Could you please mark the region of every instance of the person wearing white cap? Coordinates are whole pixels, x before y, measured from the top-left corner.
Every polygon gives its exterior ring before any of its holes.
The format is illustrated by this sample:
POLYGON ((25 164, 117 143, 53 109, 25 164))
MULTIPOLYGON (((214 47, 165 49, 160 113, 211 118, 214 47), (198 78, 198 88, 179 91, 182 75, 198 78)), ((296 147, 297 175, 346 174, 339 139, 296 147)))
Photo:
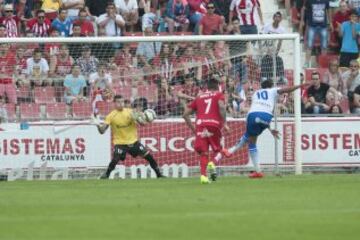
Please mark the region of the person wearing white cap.
POLYGON ((3 24, 6 28, 7 37, 19 37, 20 33, 20 18, 13 14, 14 10, 13 5, 11 4, 5 4, 3 10, 4 8, 4 16, 0 18, 0 24, 3 24))

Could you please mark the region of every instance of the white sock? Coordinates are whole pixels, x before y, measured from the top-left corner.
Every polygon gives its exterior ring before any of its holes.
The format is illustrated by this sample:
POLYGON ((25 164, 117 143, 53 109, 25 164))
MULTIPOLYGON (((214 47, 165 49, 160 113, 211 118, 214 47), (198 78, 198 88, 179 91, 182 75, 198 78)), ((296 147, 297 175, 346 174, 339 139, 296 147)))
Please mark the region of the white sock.
POLYGON ((245 135, 243 135, 238 143, 229 149, 227 150, 232 154, 238 150, 246 143, 247 143, 248 139, 249 138, 245 135))
POLYGON ((251 160, 254 166, 256 172, 261 172, 261 171, 258 158, 258 151, 256 145, 254 146, 249 146, 249 152, 251 160))

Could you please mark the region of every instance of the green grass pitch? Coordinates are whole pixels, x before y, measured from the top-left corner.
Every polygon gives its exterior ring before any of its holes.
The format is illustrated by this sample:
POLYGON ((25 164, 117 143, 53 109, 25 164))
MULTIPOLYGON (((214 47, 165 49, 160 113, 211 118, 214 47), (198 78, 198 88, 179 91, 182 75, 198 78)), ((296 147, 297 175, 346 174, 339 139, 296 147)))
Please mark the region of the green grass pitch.
POLYGON ((360 175, 355 174, 343 175, 305 175, 301 176, 269 177, 262 179, 248 179, 244 177, 230 177, 220 178, 218 182, 207 185, 200 185, 198 178, 179 179, 123 180, 36 181, 0 182, 0 240, 23 239, 49 240, 60 239, 88 240, 97 239, 197 239, 245 239, 299 239, 303 240, 360 239, 360 175))

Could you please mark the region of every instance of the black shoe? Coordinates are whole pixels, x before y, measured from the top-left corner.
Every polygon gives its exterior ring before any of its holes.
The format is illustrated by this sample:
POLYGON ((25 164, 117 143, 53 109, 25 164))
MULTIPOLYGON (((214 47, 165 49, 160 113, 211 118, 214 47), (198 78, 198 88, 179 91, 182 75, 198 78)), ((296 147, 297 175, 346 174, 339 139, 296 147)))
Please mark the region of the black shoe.
POLYGON ((105 180, 103 179, 108 179, 110 177, 105 174, 107 173, 104 173, 104 174, 100 176, 100 179, 105 180))
POLYGON ((210 174, 210 178, 212 182, 213 180, 213 182, 217 180, 217 174, 218 173, 214 172, 210 174))
POLYGON ((167 177, 161 174, 156 177, 158 178, 165 178, 167 177))

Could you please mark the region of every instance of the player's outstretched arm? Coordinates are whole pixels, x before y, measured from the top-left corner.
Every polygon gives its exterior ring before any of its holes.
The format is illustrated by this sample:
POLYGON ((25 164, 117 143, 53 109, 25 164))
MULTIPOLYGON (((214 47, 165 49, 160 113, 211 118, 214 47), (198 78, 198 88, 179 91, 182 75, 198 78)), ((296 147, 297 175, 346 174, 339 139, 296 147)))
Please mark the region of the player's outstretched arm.
POLYGON ((190 117, 193 112, 193 110, 188 107, 186 107, 184 113, 183 112, 183 117, 187 125, 195 135, 196 132, 195 131, 195 128, 191 121, 191 118, 190 117))
POLYGON ((311 84, 308 83, 302 83, 304 84, 297 85, 295 86, 282 88, 278 90, 278 94, 290 93, 298 89, 298 88, 307 87, 311 84))

